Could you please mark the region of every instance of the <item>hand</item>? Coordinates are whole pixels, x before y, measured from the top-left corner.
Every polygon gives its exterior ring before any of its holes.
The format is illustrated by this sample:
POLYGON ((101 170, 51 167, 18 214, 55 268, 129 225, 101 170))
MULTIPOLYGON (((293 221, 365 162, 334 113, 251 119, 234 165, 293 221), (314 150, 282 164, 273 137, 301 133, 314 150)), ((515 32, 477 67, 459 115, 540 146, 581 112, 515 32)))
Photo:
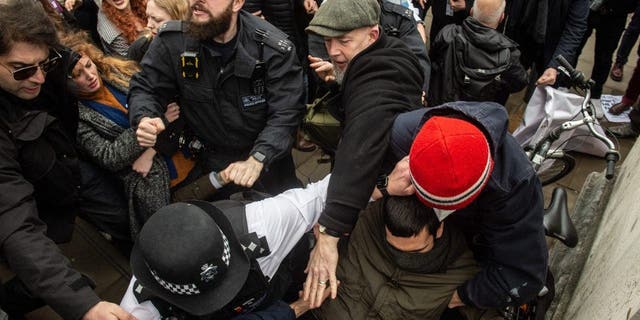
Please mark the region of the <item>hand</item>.
POLYGON ((307 14, 314 14, 317 12, 318 8, 317 2, 314 0, 304 0, 304 7, 306 11, 307 14))
POLYGON ((554 85, 557 77, 557 70, 554 68, 547 68, 542 75, 536 82, 536 85, 554 85))
POLYGON ((174 102, 171 103, 167 105, 167 110, 164 114, 169 123, 171 123, 177 119, 179 118, 180 110, 180 108, 178 104, 174 102))
MULTIPOLYGON (((302 296, 304 292, 300 291, 299 294, 299 299, 295 301, 289 305, 294 312, 295 313, 295 317, 298 318, 303 314, 312 309, 310 306, 309 302, 305 301, 302 296)), ((330 291, 329 290, 325 290, 320 304, 322 304, 329 296, 330 291)), ((338 285, 340 285, 340 281, 338 281, 338 285)))
POLYGON ((114 320, 118 319, 123 320, 137 320, 134 316, 125 311, 117 305, 115 304, 103 301, 100 301, 95 305, 83 316, 82 320, 114 320))
POLYGON ((451 6, 454 12, 456 12, 461 11, 466 9, 466 4, 465 0, 449 0, 451 6))
POLYGON ((144 177, 148 175, 153 163, 153 158, 157 152, 153 148, 149 148, 142 153, 134 162, 132 166, 133 170, 138 173, 144 177))
POLYGON ((308 58, 310 63, 310 67, 315 71, 319 78, 325 82, 332 82, 336 80, 334 68, 333 64, 331 62, 320 59, 322 58, 314 57, 308 54, 308 58))
POLYGON ((409 156, 406 156, 398 162, 395 166, 392 172, 389 174, 388 179, 387 191, 390 195, 397 196, 407 196, 411 195, 415 193, 415 189, 411 181, 410 176, 409 160, 409 156))
POLYGON ((450 301, 448 305, 448 308, 453 308, 460 307, 465 305, 461 300, 457 292, 457 290, 455 290, 450 301))
POLYGON ((428 0, 418 0, 418 3, 420 7, 424 10, 426 7, 426 1, 428 0))
POLYGON ((327 282, 330 286, 331 298, 335 299, 337 295, 337 288, 338 284, 336 276, 336 271, 338 260, 338 253, 337 244, 340 239, 326 234, 319 233, 317 239, 317 243, 310 254, 310 258, 306 269, 307 277, 304 286, 304 300, 309 302, 310 308, 317 308, 322 304, 327 282))
POLYGON ((145 147, 153 147, 156 142, 157 136, 160 132, 164 131, 165 127, 162 119, 158 118, 153 118, 145 117, 141 119, 136 132, 138 142, 140 146, 145 147))
POLYGON ((224 181, 232 182, 237 185, 250 188, 255 182, 259 177, 264 165, 251 156, 246 160, 232 163, 220 173, 220 175, 224 181))
POLYGON ((65 0, 64 3, 64 7, 69 11, 70 11, 74 10, 77 6, 81 4, 81 1, 73 0, 65 0))
POLYGON ((265 19, 264 15, 263 15, 261 10, 257 10, 259 11, 252 12, 251 14, 260 18, 264 20, 265 19))

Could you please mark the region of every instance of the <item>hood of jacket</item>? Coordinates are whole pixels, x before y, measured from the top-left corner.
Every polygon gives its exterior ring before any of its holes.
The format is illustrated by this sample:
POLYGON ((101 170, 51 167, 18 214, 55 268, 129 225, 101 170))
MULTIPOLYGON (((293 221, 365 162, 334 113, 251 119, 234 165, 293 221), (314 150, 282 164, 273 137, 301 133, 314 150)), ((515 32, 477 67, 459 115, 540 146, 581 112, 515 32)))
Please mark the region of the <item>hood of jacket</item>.
POLYGON ((461 26, 465 36, 474 46, 485 51, 497 51, 506 48, 514 48, 519 45, 510 39, 503 34, 492 28, 485 26, 473 17, 469 16, 463 22, 461 26))
POLYGON ((451 102, 429 109, 423 116, 420 127, 431 117, 439 115, 451 115, 452 111, 460 114, 472 120, 478 127, 484 131, 486 136, 491 147, 492 155, 495 157, 499 147, 503 144, 508 128, 508 116, 504 107, 499 104, 492 102, 451 102))

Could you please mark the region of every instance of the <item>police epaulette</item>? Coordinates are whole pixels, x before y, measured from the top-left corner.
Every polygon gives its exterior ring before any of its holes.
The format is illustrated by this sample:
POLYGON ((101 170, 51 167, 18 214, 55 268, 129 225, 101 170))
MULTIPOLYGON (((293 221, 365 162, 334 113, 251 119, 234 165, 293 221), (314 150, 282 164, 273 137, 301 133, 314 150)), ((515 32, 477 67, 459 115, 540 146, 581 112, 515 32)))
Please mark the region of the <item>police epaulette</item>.
POLYGON ((183 21, 174 20, 164 23, 158 30, 158 34, 162 34, 164 32, 168 32, 177 31, 182 32, 183 30, 183 21))
POLYGON ((150 291, 140 284, 138 280, 136 280, 133 285, 133 293, 138 302, 141 303, 144 301, 147 301, 155 297, 150 291))
POLYGON ((254 37, 256 41, 261 42, 278 51, 283 54, 289 52, 293 49, 293 45, 291 41, 282 36, 260 28, 257 28, 254 33, 254 37))
POLYGON ((389 2, 390 1, 382 1, 382 8, 386 11, 392 12, 399 15, 412 20, 413 18, 413 12, 409 9, 401 5, 389 2))

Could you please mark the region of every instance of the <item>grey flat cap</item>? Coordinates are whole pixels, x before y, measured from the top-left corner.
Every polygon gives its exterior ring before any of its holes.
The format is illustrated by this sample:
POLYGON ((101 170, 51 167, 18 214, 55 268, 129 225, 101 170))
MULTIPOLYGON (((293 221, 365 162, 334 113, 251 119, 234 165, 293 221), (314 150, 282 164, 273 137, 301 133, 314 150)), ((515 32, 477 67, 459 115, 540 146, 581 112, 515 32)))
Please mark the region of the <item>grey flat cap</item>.
POLYGON ((353 30, 364 27, 378 24, 380 16, 380 6, 377 0, 327 0, 322 4, 305 31, 315 33, 324 37, 339 37, 353 30))

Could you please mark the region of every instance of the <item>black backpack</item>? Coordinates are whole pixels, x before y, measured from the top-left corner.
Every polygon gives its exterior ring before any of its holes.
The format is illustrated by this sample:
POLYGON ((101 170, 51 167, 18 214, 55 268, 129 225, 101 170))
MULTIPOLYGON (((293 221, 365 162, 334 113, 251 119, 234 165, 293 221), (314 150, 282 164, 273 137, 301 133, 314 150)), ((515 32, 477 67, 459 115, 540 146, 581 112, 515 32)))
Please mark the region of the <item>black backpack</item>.
POLYGON ((453 38, 444 58, 445 62, 439 65, 439 79, 433 79, 441 82, 441 86, 436 85, 432 88, 430 104, 435 106, 446 102, 459 101, 494 101, 497 95, 504 87, 501 74, 511 67, 511 48, 503 48, 493 52, 489 52, 477 47, 467 39, 462 30, 462 26, 455 26, 453 38))

